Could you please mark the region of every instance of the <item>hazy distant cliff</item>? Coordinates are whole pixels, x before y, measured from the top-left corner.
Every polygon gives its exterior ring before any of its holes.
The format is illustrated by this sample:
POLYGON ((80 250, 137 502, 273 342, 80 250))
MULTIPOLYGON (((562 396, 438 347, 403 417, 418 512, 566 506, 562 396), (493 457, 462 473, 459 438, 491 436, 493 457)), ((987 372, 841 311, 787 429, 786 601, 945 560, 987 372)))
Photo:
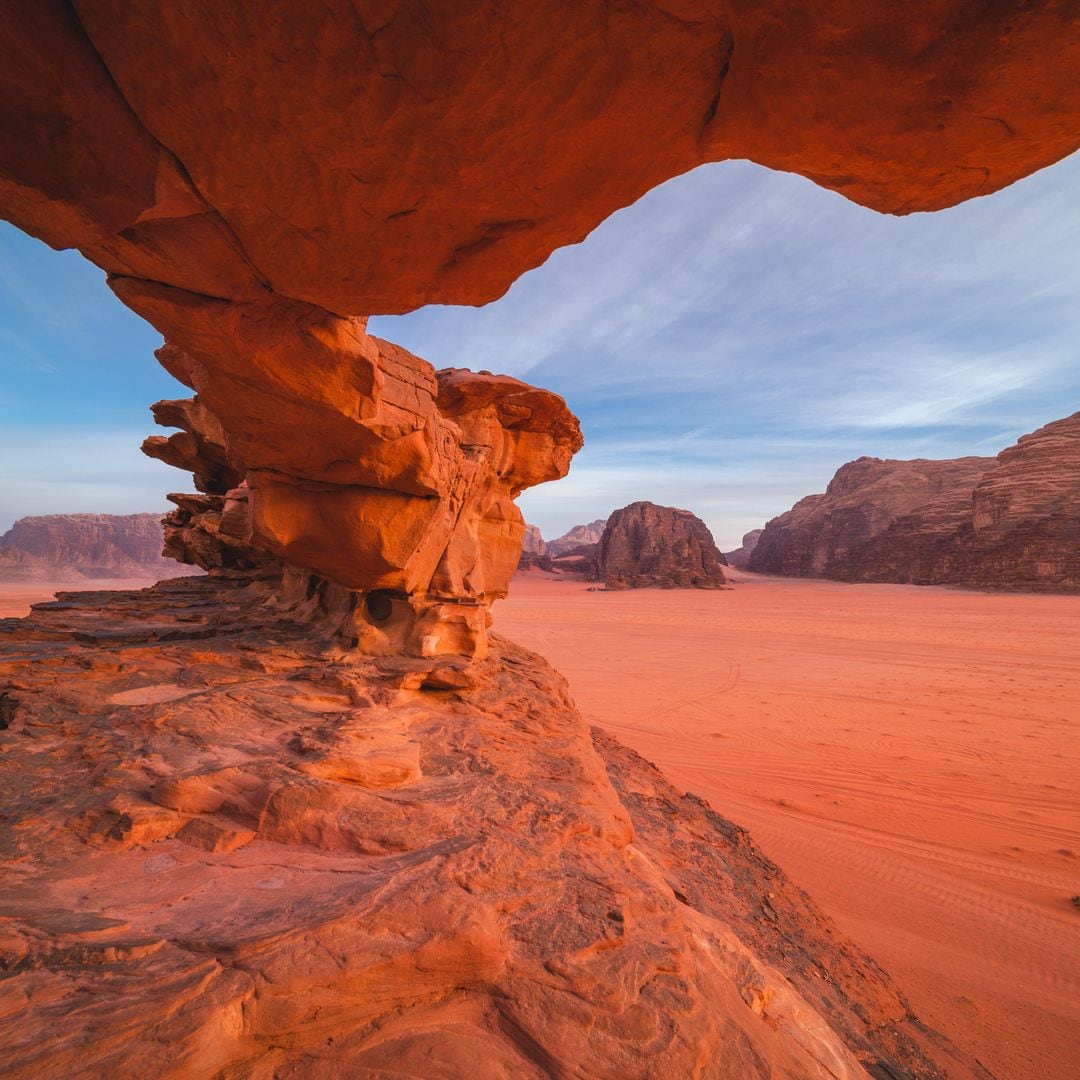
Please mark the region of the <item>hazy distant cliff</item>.
POLYGON ((160 514, 142 513, 129 515, 83 514, 35 516, 19 519, 8 532, 0 536, 0 580, 21 580, 76 581, 89 578, 170 577, 193 572, 192 568, 182 566, 171 559, 162 557, 163 533, 160 514))

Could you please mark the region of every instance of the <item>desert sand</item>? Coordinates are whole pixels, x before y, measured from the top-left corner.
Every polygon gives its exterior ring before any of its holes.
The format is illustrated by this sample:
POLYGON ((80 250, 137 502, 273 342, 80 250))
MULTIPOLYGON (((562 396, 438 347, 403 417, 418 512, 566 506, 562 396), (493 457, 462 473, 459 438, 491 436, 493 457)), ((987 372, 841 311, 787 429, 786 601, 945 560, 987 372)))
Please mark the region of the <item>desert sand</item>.
POLYGON ((721 592, 641 590, 606 594, 531 571, 516 578, 509 599, 496 607, 496 630, 547 657, 566 676, 582 713, 660 766, 674 784, 704 797, 721 813, 749 829, 756 842, 901 984, 920 1020, 943 1031, 1001 1078, 1072 1078, 1080 1068, 1080 912, 1070 901, 1080 890, 1080 741, 1080 600, 1064 596, 991 594, 902 585, 856 585, 740 574, 734 590, 721 592))

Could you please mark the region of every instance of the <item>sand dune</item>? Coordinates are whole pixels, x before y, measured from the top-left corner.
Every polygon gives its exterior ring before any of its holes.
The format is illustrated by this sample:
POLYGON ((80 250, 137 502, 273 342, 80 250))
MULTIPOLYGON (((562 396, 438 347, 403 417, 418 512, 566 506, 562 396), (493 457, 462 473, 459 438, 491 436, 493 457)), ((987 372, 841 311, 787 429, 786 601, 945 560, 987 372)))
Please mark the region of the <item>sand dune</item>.
POLYGON ((1060 596, 994 595, 909 586, 858 585, 746 575, 733 591, 590 593, 586 587, 530 574, 516 578, 511 597, 496 610, 497 630, 545 655, 565 675, 584 714, 657 763, 674 782, 707 798, 721 812, 748 827, 759 844, 901 983, 921 1020, 942 1029, 1002 1078, 1075 1077, 1080 1069, 1080 913, 1070 901, 1080 890, 1080 599, 1060 596))

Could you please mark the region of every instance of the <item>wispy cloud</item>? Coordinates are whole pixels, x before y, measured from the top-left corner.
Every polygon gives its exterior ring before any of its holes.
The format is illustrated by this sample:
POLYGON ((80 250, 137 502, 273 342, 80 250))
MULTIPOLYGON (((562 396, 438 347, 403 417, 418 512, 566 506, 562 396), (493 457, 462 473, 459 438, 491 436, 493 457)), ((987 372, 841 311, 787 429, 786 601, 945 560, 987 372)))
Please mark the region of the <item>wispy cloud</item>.
MULTIPOLYGON (((705 167, 663 185, 518 281, 502 300, 483 309, 432 307, 401 318, 375 318, 372 329, 437 363, 508 372, 564 394, 582 419, 587 443, 567 480, 526 492, 522 508, 550 536, 640 497, 686 506, 704 516, 725 546, 807 493, 822 490, 838 465, 858 455, 939 457, 995 452, 1022 433, 1080 407, 1080 154, 997 194, 944 212, 901 219, 878 216, 800 178, 737 163, 705 167)), ((0 520, 49 510, 153 508, 183 476, 138 455, 137 442, 151 427, 147 404, 179 392, 151 357, 160 338, 107 291, 100 272, 72 252, 59 253, 0 225, 0 520)))
POLYGON ((550 534, 637 497, 680 502, 702 513, 727 543, 753 525, 747 507, 771 516, 825 483, 842 462, 864 453, 882 456, 952 456, 1000 449, 1025 431, 1080 407, 1080 204, 1075 200, 1080 154, 1003 192, 944 212, 900 219, 876 215, 794 176, 771 173, 743 162, 709 166, 669 182, 601 225, 584 243, 556 252, 545 265, 520 279, 502 300, 483 309, 429 308, 408 316, 373 320, 375 332, 399 341, 436 363, 504 370, 564 394, 583 420, 587 444, 569 479, 523 496, 524 510, 550 534))

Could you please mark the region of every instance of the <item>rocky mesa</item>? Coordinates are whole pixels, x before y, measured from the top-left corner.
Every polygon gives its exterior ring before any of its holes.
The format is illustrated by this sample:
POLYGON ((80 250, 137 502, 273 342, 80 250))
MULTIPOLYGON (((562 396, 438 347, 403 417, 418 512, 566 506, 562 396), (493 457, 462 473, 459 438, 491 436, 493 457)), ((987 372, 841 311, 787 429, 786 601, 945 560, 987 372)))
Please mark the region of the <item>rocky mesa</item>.
POLYGON ((884 461, 865 457, 840 468, 824 495, 811 495, 767 525, 748 566, 758 572, 834 578, 839 580, 947 584, 983 588, 1070 591, 1080 589, 1080 412, 1036 430, 993 458, 965 458, 948 461, 884 461))
POLYGON ((162 555, 164 540, 161 514, 141 513, 131 515, 69 514, 26 517, 16 521, 11 529, 0 537, 0 581, 76 582, 83 579, 136 578, 160 579, 197 571, 162 555))
POLYGON ((597 549, 597 577, 610 589, 653 587, 662 588, 720 588, 728 584, 723 572, 726 561, 717 548, 708 527, 690 511, 661 506, 648 502, 637 502, 612 513, 608 520, 597 549))

